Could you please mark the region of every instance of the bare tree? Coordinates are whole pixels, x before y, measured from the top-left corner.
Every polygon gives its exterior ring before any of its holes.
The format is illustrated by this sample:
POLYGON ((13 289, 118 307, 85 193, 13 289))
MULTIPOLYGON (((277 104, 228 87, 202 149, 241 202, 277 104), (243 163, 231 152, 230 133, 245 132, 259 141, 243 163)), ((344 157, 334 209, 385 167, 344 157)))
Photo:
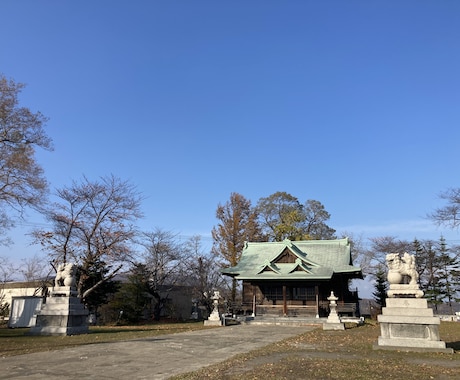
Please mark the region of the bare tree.
MULTIPOLYGON (((42 169, 35 159, 35 149, 40 148, 47 150, 52 150, 52 142, 43 129, 47 120, 40 112, 33 113, 30 109, 19 106, 18 95, 24 87, 24 84, 9 80, 0 74, 0 235, 5 234, 8 229, 14 226, 14 220, 11 216, 10 211, 17 215, 22 216, 26 207, 37 207, 42 205, 47 191, 47 182, 44 177, 42 169)), ((7 243, 7 239, 2 242, 7 243)))
POLYGON ((154 307, 154 318, 158 320, 167 301, 170 292, 178 282, 180 270, 179 264, 181 259, 182 249, 180 245, 177 241, 177 235, 169 231, 165 231, 157 227, 152 231, 142 233, 139 243, 144 247, 144 251, 142 255, 144 261, 143 266, 145 275, 149 277, 147 278, 149 292, 154 298, 155 302, 154 307))
POLYGON ((21 273, 24 281, 31 283, 35 283, 36 287, 34 295, 46 295, 48 290, 49 281, 50 281, 53 270, 50 266, 46 258, 41 255, 35 254, 34 256, 22 259, 20 267, 18 269, 19 273, 21 273))
POLYGON ((351 232, 345 231, 341 233, 342 238, 346 237, 349 239, 351 246, 352 261, 354 265, 360 267, 362 270, 363 274, 369 274, 370 266, 370 262, 372 258, 369 254, 368 250, 366 249, 363 234, 355 234, 351 232))
POLYGON ((439 197, 447 202, 445 206, 438 208, 432 213, 427 215, 437 226, 443 225, 453 229, 457 229, 460 225, 460 188, 451 188, 444 192, 439 195, 439 197))
POLYGON ((88 295, 104 282, 111 279, 122 267, 125 262, 131 260, 132 250, 132 242, 137 232, 135 222, 143 216, 140 210, 141 197, 133 185, 117 178, 112 175, 95 181, 89 181, 85 176, 80 184, 75 182, 69 187, 65 187, 57 191, 59 201, 47 208, 44 212, 45 217, 50 221, 53 227, 51 230, 34 230, 33 235, 50 254, 54 263, 74 261, 78 265, 80 273, 77 288, 79 296, 84 300, 88 295), (96 283, 87 288, 86 284, 95 263, 106 263, 108 269, 104 276, 96 283))
POLYGON ((46 258, 40 255, 36 254, 31 257, 21 259, 21 264, 18 271, 22 274, 24 281, 28 282, 40 280, 47 278, 50 274, 50 267, 48 262, 46 258))
POLYGON ((367 252, 369 264, 369 270, 373 273, 377 272, 377 268, 386 267, 386 255, 389 253, 396 253, 411 252, 414 250, 414 246, 412 242, 407 241, 398 239, 393 236, 384 236, 380 237, 369 238, 371 245, 367 252))
POLYGON ((330 214, 325 209, 324 205, 320 202, 316 200, 307 200, 303 209, 303 212, 305 216, 305 223, 304 234, 306 238, 319 240, 324 239, 334 239, 336 231, 327 225, 326 221, 330 219, 330 214))
POLYGON ((12 275, 16 270, 11 262, 8 258, 0 256, 0 316, 5 317, 9 310, 9 304, 5 302, 5 295, 4 290, 6 282, 11 281, 12 275))
POLYGON ((12 280, 13 273, 17 270, 16 269, 11 262, 7 257, 0 256, 0 283, 4 283, 12 280))
POLYGON ((183 270, 181 283, 192 287, 192 296, 200 304, 207 307, 209 313, 212 311, 212 296, 214 290, 221 290, 226 288, 226 280, 220 272, 220 268, 216 260, 216 256, 205 252, 202 247, 201 236, 195 235, 190 238, 185 244, 184 249, 184 255, 181 264, 183 270))

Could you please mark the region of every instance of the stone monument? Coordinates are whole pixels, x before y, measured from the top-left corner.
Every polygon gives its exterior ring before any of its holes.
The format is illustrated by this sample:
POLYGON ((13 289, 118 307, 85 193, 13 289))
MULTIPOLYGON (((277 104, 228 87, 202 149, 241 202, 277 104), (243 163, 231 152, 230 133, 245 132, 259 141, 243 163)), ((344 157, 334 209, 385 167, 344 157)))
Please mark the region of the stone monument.
POLYGON ((221 299, 219 291, 214 291, 214 294, 212 298, 213 300, 213 310, 208 319, 204 321, 204 325, 207 326, 222 326, 222 322, 220 316, 218 308, 218 304, 220 297, 221 299))
POLYGON ((434 316, 432 309, 428 308, 427 300, 422 298, 424 293, 420 289, 418 283, 418 274, 416 270, 415 257, 406 252, 402 255, 395 253, 391 253, 386 256, 386 261, 389 269, 387 278, 390 285, 387 292, 386 307, 382 308, 382 314, 378 316, 381 332, 374 349, 389 349, 411 351, 436 351, 453 353, 452 349, 446 348, 445 342, 441 341, 439 333, 440 318, 434 316))
POLYGON ((69 263, 59 265, 56 275, 54 287, 50 290, 50 296, 46 298, 36 319, 36 325, 30 329, 30 335, 74 335, 88 333, 88 312, 77 296, 76 285, 76 265, 69 263))
POLYGON ((331 291, 331 293, 329 297, 327 297, 328 301, 330 301, 330 312, 326 322, 324 323, 323 324, 323 330, 343 330, 345 329, 344 325, 341 321, 339 316, 337 312, 337 303, 338 297, 335 296, 333 291, 331 291))

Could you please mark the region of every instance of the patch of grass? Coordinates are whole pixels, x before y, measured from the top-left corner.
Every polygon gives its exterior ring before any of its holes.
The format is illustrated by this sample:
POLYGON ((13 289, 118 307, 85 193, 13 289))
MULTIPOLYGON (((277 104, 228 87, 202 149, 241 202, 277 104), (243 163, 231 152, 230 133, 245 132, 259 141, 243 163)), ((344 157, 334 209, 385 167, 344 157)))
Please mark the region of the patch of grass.
MULTIPOLYGON (((460 351, 453 354, 437 353, 424 353, 380 350, 374 350, 373 346, 380 334, 380 328, 377 323, 367 323, 363 326, 351 328, 341 331, 325 331, 320 328, 248 353, 239 355, 217 365, 210 366, 198 371, 177 376, 171 379, 178 380, 221 379, 241 380, 246 379, 290 379, 370 379, 383 380, 403 378, 407 380, 442 379, 460 379, 460 351)), ((452 322, 443 322, 440 327, 440 335, 450 348, 460 349, 460 323, 452 322)))
POLYGON ((90 327, 88 334, 75 335, 71 336, 35 336, 27 335, 30 329, 26 328, 9 329, 4 326, 0 327, 0 357, 4 357, 29 353, 55 350, 82 345, 137 339, 166 334, 170 334, 209 328, 204 326, 202 322, 190 322, 186 323, 163 323, 134 326, 116 326, 90 327))

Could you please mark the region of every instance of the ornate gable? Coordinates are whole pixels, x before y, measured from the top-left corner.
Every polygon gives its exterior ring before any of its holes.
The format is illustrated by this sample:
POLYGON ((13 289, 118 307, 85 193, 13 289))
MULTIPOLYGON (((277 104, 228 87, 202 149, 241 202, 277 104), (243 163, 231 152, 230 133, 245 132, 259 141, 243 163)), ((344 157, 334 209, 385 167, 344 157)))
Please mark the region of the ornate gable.
POLYGON ((259 273, 273 272, 276 273, 270 266, 265 266, 259 273))
POLYGON ((262 269, 258 271, 258 274, 270 272, 279 274, 279 268, 274 263, 267 261, 262 265, 262 269))
POLYGON ((308 268, 307 263, 298 258, 295 263, 295 266, 288 272, 290 273, 299 272, 308 273, 312 273, 310 269, 308 268))
POLYGON ((285 247, 281 254, 272 261, 275 263, 286 264, 290 263, 294 263, 297 261, 298 257, 287 247, 285 247))

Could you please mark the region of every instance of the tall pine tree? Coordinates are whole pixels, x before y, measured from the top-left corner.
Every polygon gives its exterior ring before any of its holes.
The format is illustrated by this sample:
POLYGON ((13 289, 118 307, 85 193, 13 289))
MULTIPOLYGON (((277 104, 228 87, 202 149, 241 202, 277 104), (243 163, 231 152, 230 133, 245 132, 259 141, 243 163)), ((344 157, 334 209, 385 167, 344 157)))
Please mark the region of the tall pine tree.
POLYGON ((453 314, 453 303, 456 299, 458 284, 454 275, 456 272, 459 265, 459 259, 457 255, 448 248, 445 239, 441 236, 439 244, 439 274, 438 283, 441 296, 444 301, 449 307, 451 314, 453 314))
POLYGON ((375 290, 373 293, 374 299, 381 307, 385 307, 386 305, 386 299, 387 295, 388 285, 386 277, 386 273, 384 269, 382 267, 378 267, 377 271, 375 274, 375 282, 374 286, 375 290))

